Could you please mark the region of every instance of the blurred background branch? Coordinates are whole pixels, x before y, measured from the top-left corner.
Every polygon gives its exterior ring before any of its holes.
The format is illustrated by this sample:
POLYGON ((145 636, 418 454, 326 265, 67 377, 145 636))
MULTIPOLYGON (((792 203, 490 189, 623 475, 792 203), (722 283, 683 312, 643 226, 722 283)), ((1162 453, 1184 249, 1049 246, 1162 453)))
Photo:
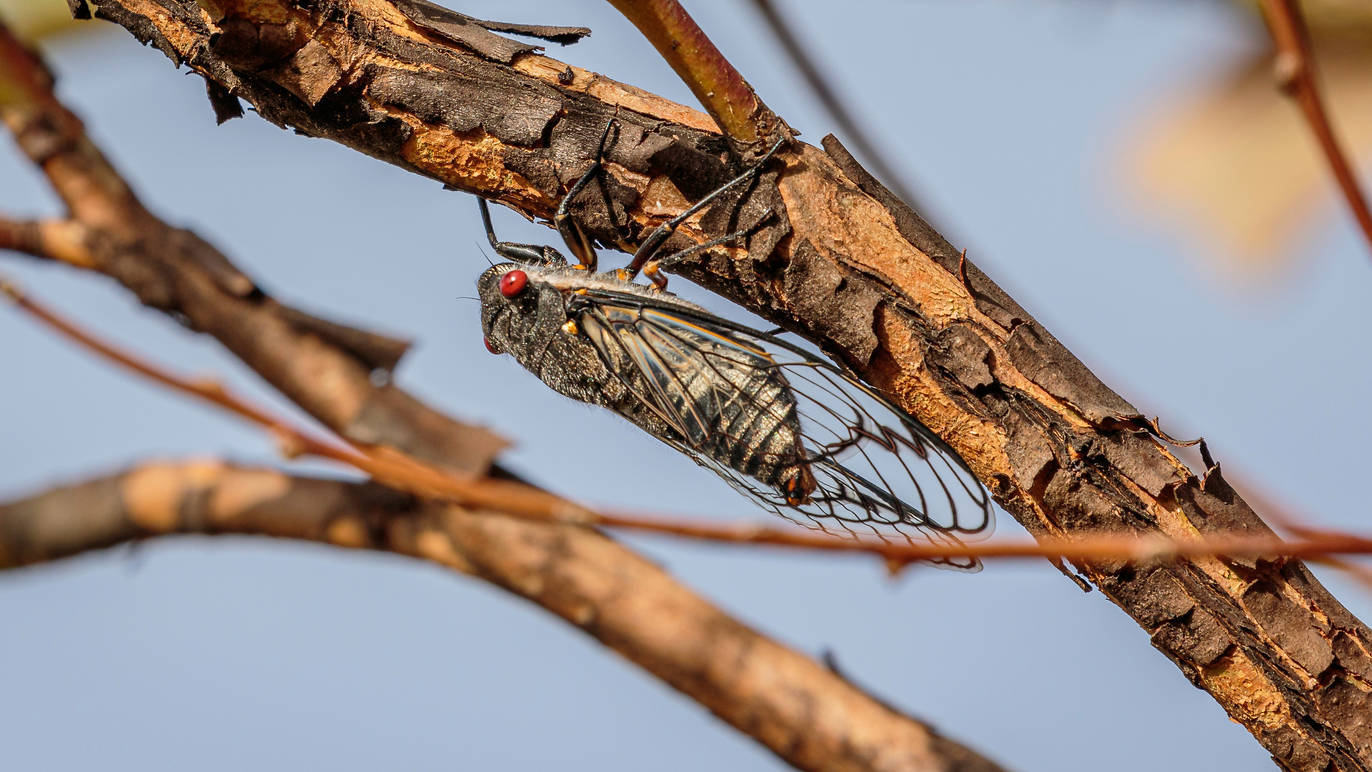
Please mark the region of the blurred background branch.
POLYGON ((1311 48, 1309 31, 1297 0, 1262 0, 1263 12, 1277 49, 1277 55, 1274 64, 1279 87, 1298 103, 1330 167, 1335 179, 1372 251, 1372 214, 1363 191, 1332 127, 1320 91, 1315 59, 1311 48))
POLYGON ((421 501, 381 486, 288 475, 279 471, 203 461, 146 463, 118 474, 58 488, 0 506, 0 569, 36 564, 134 540, 178 534, 244 534, 320 542, 343 548, 384 551, 426 560, 491 583, 536 602, 652 672, 801 769, 950 770, 993 772, 1001 767, 913 719, 871 699, 834 672, 734 620, 666 576, 654 565, 601 538, 569 538, 553 529, 530 529, 491 513, 471 513, 447 505, 421 501), (472 548, 490 542, 492 549, 472 548))
POLYGON ((1220 78, 1194 86, 1185 85, 1138 110, 1125 154, 1131 190, 1143 195, 1131 207, 1138 211, 1159 210, 1186 224, 1225 279, 1237 281, 1242 291, 1251 291, 1307 265, 1318 252, 1307 247, 1314 224, 1324 221, 1333 199, 1325 191, 1338 189, 1363 236, 1372 245, 1365 194, 1355 175, 1372 157, 1372 82, 1365 75, 1372 67, 1372 7, 1355 0, 1242 0, 1250 13, 1234 15, 1249 32, 1250 50, 1229 59, 1220 78), (1282 99, 1283 90, 1296 100, 1305 121, 1282 99), (1264 30, 1259 11, 1278 25, 1264 30), (1337 186, 1329 185, 1331 169, 1337 186))

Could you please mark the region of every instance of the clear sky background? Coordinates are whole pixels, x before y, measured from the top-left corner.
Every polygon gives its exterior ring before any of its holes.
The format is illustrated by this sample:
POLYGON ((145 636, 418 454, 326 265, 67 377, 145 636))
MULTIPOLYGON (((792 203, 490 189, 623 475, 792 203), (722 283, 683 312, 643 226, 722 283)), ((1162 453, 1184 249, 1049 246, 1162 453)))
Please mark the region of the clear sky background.
MULTIPOLYGON (((1372 284, 1367 249, 1333 199, 1301 239, 1303 261, 1272 283, 1251 285, 1223 277, 1190 233, 1126 211, 1118 175, 1129 132, 1163 96, 1201 89, 1253 46, 1252 30, 1220 4, 1135 2, 790 2, 779 3, 951 238, 1108 383, 1176 436, 1205 435, 1227 471, 1330 526, 1363 527, 1371 371, 1364 342, 1372 284)), ((415 561, 265 540, 183 537, 0 576, 0 738, 7 769, 666 770, 779 768, 768 752, 560 622, 487 586, 415 561)), ((567 401, 482 344, 472 282, 485 264, 474 200, 341 147, 281 131, 252 115, 216 128, 201 83, 115 27, 54 40, 47 50, 64 96, 155 211, 206 236, 282 300, 416 340, 397 377, 403 385, 457 416, 485 421, 520 443, 505 461, 553 489, 608 506, 764 518, 718 479, 616 417, 567 401)), ((1023 770, 1265 769, 1264 750, 1148 643, 1146 632, 1096 593, 1084 594, 1046 564, 993 564, 977 576, 917 569, 892 582, 872 560, 631 539, 676 575, 751 624, 808 653, 830 649, 857 682, 1006 764, 1023 770)), ((0 499, 155 457, 211 456, 278 464, 269 440, 229 418, 104 365, 0 306, 0 499)), ((183 371, 216 375, 274 405, 283 404, 212 341, 181 330, 107 279, 0 254, 0 271, 82 321, 183 371)), ((592 26, 592 38, 551 55, 691 104, 691 95, 607 3, 463 2, 462 10, 491 19, 592 26)), ((815 143, 831 129, 745 3, 695 0, 689 9, 774 109, 815 143)), ((55 198, 6 141, 0 147, 0 211, 28 215, 57 214, 55 198)), ((551 242, 555 234, 497 211, 504 238, 551 242)), ((1343 602, 1367 619, 1370 596, 1324 572, 1343 602)), ((1020 526, 1002 514, 998 534, 1019 537, 1020 526)), ((678 279, 672 288, 695 299, 705 294, 678 279)))

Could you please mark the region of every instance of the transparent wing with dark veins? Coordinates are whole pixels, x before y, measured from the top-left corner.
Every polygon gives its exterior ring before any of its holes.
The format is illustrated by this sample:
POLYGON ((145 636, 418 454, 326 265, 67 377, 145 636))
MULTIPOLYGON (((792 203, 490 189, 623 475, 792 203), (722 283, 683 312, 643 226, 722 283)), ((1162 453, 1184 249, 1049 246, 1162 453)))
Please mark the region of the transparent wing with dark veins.
MULTIPOLYGON (((771 511, 810 528, 886 538, 893 534, 936 541, 958 541, 956 534, 985 533, 992 523, 989 496, 950 447, 878 393, 828 362, 780 338, 669 302, 659 305, 639 297, 592 290, 581 307, 578 323, 611 371, 680 436, 665 439, 771 511), (768 480, 777 467, 799 462, 808 468, 815 484, 800 503, 768 480), (624 377, 631 366, 640 378, 624 377)), ((973 561, 953 564, 974 568, 973 561)))

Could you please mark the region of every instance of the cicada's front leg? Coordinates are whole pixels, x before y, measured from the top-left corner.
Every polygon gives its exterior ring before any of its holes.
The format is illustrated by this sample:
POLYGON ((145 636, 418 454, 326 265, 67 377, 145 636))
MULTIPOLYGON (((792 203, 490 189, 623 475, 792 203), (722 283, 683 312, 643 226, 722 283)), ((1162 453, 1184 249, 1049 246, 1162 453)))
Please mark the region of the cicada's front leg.
POLYGON ((488 241, 495 252, 502 257, 512 262, 553 265, 565 265, 567 261, 564 255, 551 246, 499 241, 495 235, 486 199, 478 197, 478 205, 488 241))
MULTIPOLYGON (((554 223, 568 248, 578 261, 576 268, 594 272, 597 264, 597 256, 591 240, 570 216, 569 202, 585 188, 603 169, 603 155, 607 139, 614 124, 613 118, 607 124, 601 136, 596 156, 591 167, 582 175, 562 199, 554 216, 554 223)), ((501 241, 496 237, 486 200, 478 197, 478 204, 484 228, 490 245, 497 254, 513 262, 555 265, 567 265, 567 258, 553 246, 501 241)))

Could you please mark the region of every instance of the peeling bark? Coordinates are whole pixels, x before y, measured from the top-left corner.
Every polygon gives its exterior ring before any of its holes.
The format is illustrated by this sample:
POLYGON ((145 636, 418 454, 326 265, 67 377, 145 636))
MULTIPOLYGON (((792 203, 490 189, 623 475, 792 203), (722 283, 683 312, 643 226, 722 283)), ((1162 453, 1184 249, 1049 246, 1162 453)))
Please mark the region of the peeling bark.
MULTIPOLYGON (((1199 479, 1168 451, 1129 403, 1110 390, 1036 321, 830 140, 823 150, 794 142, 748 192, 677 233, 679 247, 722 233, 771 207, 779 216, 741 248, 716 250, 681 268, 683 275, 810 339, 886 393, 955 448, 1006 509, 1036 535, 1066 536, 1097 529, 1181 537, 1220 530, 1266 531, 1262 521, 1216 472, 1199 479)), ((514 54, 507 64, 427 31, 381 0, 215 2, 213 15, 188 0, 104 0, 97 11, 254 106, 264 118, 310 135, 334 139, 367 154, 547 220, 570 181, 586 169, 604 123, 617 114, 620 134, 608 149, 607 195, 578 202, 576 216, 589 233, 606 245, 631 248, 645 232, 727 178, 734 164, 708 118, 668 101, 530 52, 514 54)), ((1155 646, 1253 733, 1285 768, 1306 770, 1372 768, 1372 727, 1367 708, 1372 685, 1372 634, 1296 562, 1206 559, 1144 570, 1096 562, 1079 570, 1148 631, 1155 646)))

